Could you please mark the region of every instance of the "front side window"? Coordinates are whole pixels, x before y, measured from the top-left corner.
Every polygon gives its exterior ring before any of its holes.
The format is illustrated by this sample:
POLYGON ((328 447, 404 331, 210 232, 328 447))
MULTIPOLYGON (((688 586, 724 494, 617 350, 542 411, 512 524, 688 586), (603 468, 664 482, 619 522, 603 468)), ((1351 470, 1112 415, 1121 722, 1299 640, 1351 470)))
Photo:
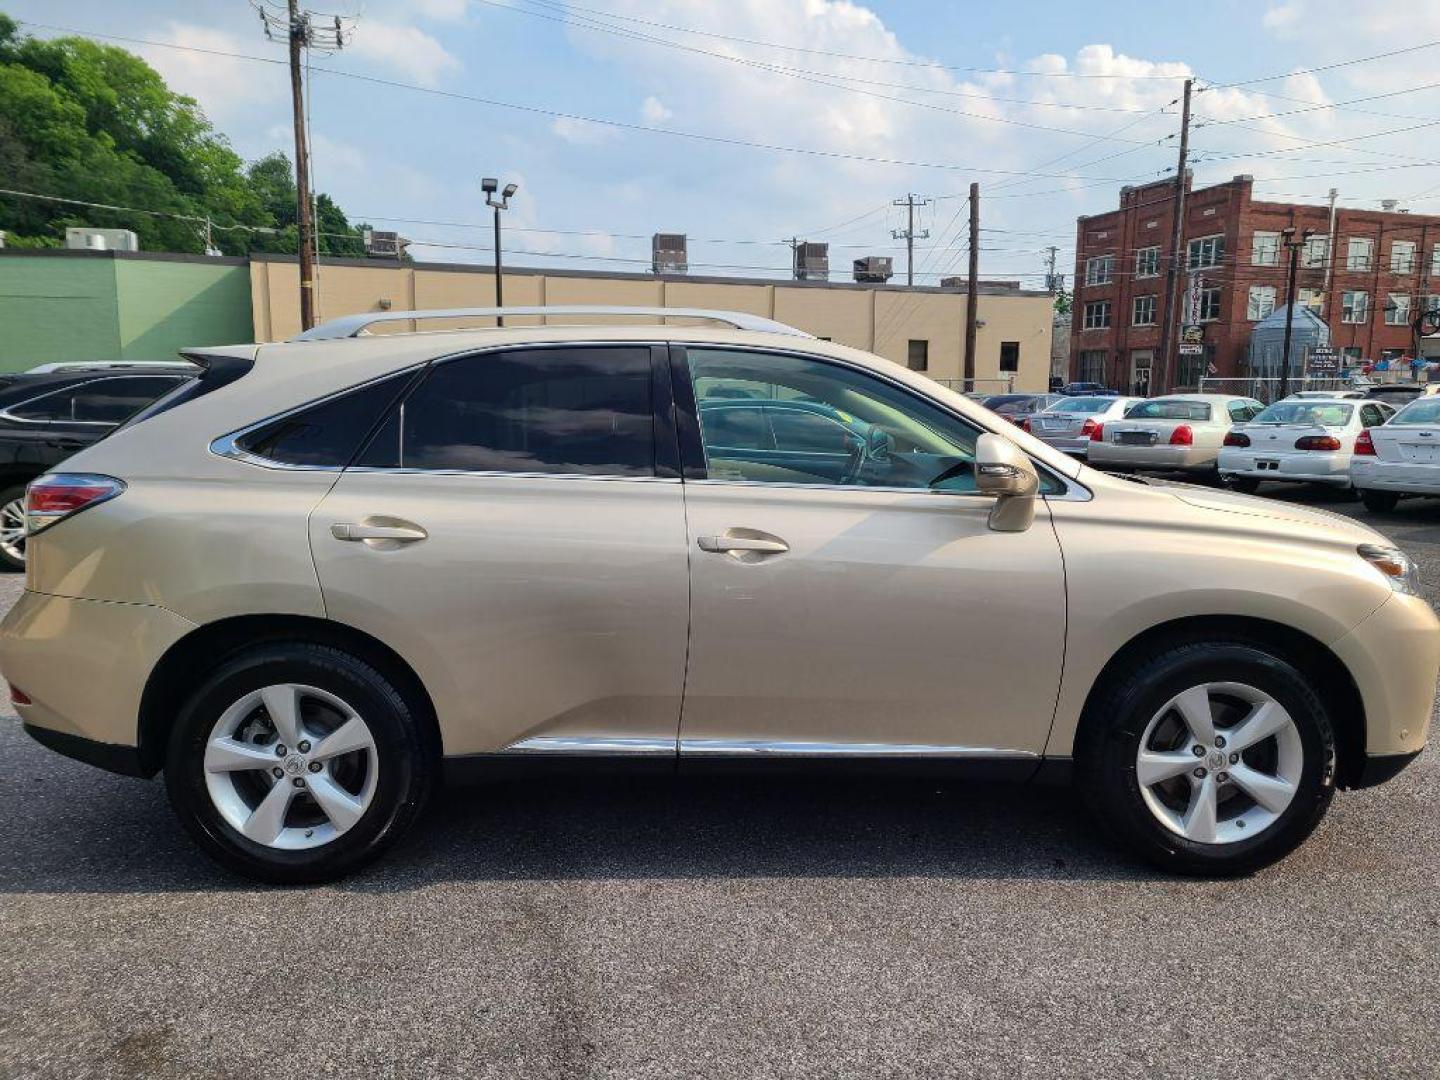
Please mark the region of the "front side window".
POLYGON ((1368 271, 1372 269, 1374 248, 1374 239, 1353 237, 1347 240, 1347 253, 1346 266, 1348 270, 1357 271, 1368 271))
POLYGON ((7 410, 10 415, 21 419, 56 422, 75 422, 116 426, 181 382, 183 376, 120 376, 93 380, 22 403, 7 410))
POLYGON ((1276 287, 1270 286, 1251 285, 1249 289, 1247 304, 1247 319, 1251 321, 1257 321, 1271 315, 1275 309, 1276 293, 1276 287))
POLYGON ((1415 241, 1401 240, 1394 240, 1391 245, 1391 272, 1399 274, 1409 274, 1414 270, 1417 245, 1415 241))
POLYGON ((1409 325, 1411 318, 1411 298, 1408 294, 1398 293, 1391 293, 1388 297, 1388 302, 1385 309, 1385 324, 1395 326, 1404 326, 1409 325))
POLYGON ((1136 258, 1135 277, 1140 278, 1156 277, 1159 273, 1159 246, 1149 246, 1137 250, 1136 258))
POLYGON ((1104 285, 1112 282, 1114 269, 1114 255, 1105 255, 1087 259, 1085 269, 1085 285, 1090 286, 1104 285))
POLYGON ((980 431, 921 397, 867 373, 817 358, 691 347, 687 354, 709 480, 975 491, 973 466, 975 446, 980 431), (773 431, 773 444, 742 447, 727 432, 721 419, 736 399, 716 395, 745 391, 744 408, 760 413, 773 431))
POLYGON ((414 377, 411 371, 378 380, 336 395, 258 428, 236 439, 237 449, 278 464, 313 467, 342 468, 349 464, 363 442, 414 377))
POLYGON ((1111 301, 1106 300, 1089 302, 1085 303, 1083 329, 1088 330, 1108 328, 1110 324, 1111 301))
POLYGON ((1369 301, 1368 292, 1347 290, 1342 292, 1341 323, 1362 324, 1368 320, 1369 301))
POLYGON ((1133 302, 1132 325, 1139 326, 1148 326, 1156 324, 1156 297, 1152 295, 1135 297, 1133 302))
POLYGON ((1252 265, 1261 266, 1277 266, 1279 261, 1280 234, 1276 232, 1255 232, 1252 238, 1252 265))
POLYGON ((1190 270, 1218 266, 1224 259, 1224 238, 1222 234, 1190 240, 1187 249, 1187 265, 1190 270))
POLYGON ((556 347, 482 353, 438 364, 385 423, 359 460, 363 466, 437 470, 644 477, 656 475, 651 358, 647 347, 619 347, 556 347))

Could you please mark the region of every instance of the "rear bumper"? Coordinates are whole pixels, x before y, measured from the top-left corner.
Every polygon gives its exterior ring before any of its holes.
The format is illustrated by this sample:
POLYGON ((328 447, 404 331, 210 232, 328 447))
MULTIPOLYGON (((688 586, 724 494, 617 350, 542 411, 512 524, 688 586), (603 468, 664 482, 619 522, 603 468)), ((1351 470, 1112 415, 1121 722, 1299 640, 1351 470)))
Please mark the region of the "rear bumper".
POLYGON ((21 720, 34 737, 61 752, 108 768, 102 759, 120 761, 137 748, 140 704, 145 685, 159 657, 196 625, 165 609, 150 605, 74 599, 26 591, 0 624, 0 673, 31 700, 15 706, 21 720))
POLYGON ((1149 446, 1126 446, 1104 441, 1090 442, 1087 456, 1090 464, 1162 471, 1181 470, 1209 471, 1215 467, 1218 451, 1214 448, 1163 445, 1149 446))
POLYGON ((1303 453, 1268 455, 1262 452, 1226 448, 1220 451, 1217 464, 1221 475, 1267 480, 1314 483, 1345 487, 1350 486, 1350 455, 1346 453, 1303 453), (1261 463, 1274 463, 1273 467, 1261 463))
POLYGON ((1087 436, 1037 436, 1054 449, 1076 456, 1086 457, 1092 440, 1087 436))
POLYGON ((1351 460, 1351 479, 1355 486, 1363 490, 1376 490, 1415 494, 1440 495, 1440 464, 1382 461, 1368 456, 1351 460))

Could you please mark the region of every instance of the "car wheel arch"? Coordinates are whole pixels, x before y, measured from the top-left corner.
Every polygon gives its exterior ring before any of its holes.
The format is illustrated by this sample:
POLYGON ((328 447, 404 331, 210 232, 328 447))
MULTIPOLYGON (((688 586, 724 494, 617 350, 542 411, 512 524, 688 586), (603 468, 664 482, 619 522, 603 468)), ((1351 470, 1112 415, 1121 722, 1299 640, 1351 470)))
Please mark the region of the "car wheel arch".
POLYGON ((403 695, 422 724, 422 734, 428 751, 437 759, 443 756, 443 740, 432 698, 412 666, 392 648, 366 632, 334 620, 292 614, 240 615, 201 625, 171 645, 152 669, 141 697, 137 729, 140 767, 147 778, 156 774, 164 762, 166 741, 171 724, 188 694, 203 681, 204 675, 227 656, 256 646, 287 642, 300 642, 330 646, 349 653, 383 673, 403 695))
POLYGON ((1171 620, 1140 631, 1116 651, 1094 679, 1087 695, 1074 736, 1076 745, 1094 728, 1093 710, 1109 686, 1133 667, 1138 659, 1186 643, 1224 641, 1258 646, 1281 656, 1314 680, 1322 697, 1331 707, 1336 736, 1337 784, 1342 790, 1357 782, 1365 764, 1366 718, 1362 697, 1351 673, 1341 659, 1322 642, 1296 627, 1252 616, 1224 615, 1202 615, 1171 620))

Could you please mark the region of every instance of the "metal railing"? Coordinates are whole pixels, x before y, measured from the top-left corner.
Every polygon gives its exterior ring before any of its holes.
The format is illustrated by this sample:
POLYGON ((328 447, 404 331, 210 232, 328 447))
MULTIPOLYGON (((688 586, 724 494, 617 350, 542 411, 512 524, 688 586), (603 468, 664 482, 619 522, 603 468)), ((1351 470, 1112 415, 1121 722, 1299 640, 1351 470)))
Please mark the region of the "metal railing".
MULTIPOLYGON (((1280 381, 1278 377, 1207 377, 1201 379, 1197 389, 1198 393, 1231 394, 1252 398, 1267 404, 1277 400, 1280 381)), ((1289 378, 1286 391, 1287 395, 1303 391, 1360 389, 1368 383, 1334 377, 1311 376, 1302 378, 1289 378)))
POLYGON ((1005 377, 995 378, 950 379, 933 379, 937 384, 960 393, 1005 394, 1014 392, 1015 375, 1010 375, 1005 377))

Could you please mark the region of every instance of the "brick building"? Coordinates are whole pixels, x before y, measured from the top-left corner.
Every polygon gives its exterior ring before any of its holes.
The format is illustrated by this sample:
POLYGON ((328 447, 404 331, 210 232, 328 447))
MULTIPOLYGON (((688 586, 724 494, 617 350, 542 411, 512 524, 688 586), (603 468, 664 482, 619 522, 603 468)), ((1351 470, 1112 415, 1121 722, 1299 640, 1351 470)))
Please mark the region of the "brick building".
MULTIPOLYGON (((1195 388, 1202 374, 1236 378, 1269 373, 1251 368, 1248 344, 1255 324, 1285 302, 1288 257, 1281 232, 1288 227, 1314 230, 1301 252, 1296 300, 1313 308, 1328 324, 1333 348, 1354 360, 1440 352, 1440 338, 1417 339, 1410 326, 1418 313, 1440 302, 1440 264, 1440 216, 1261 201, 1253 199, 1251 176, 1238 176, 1226 183, 1191 191, 1188 176, 1181 249, 1178 323, 1203 327, 1204 356, 1180 357, 1167 388, 1195 388)), ((1122 188, 1118 210, 1078 219, 1069 376, 1136 392, 1159 392, 1160 337, 1173 222, 1173 182, 1122 188)))

